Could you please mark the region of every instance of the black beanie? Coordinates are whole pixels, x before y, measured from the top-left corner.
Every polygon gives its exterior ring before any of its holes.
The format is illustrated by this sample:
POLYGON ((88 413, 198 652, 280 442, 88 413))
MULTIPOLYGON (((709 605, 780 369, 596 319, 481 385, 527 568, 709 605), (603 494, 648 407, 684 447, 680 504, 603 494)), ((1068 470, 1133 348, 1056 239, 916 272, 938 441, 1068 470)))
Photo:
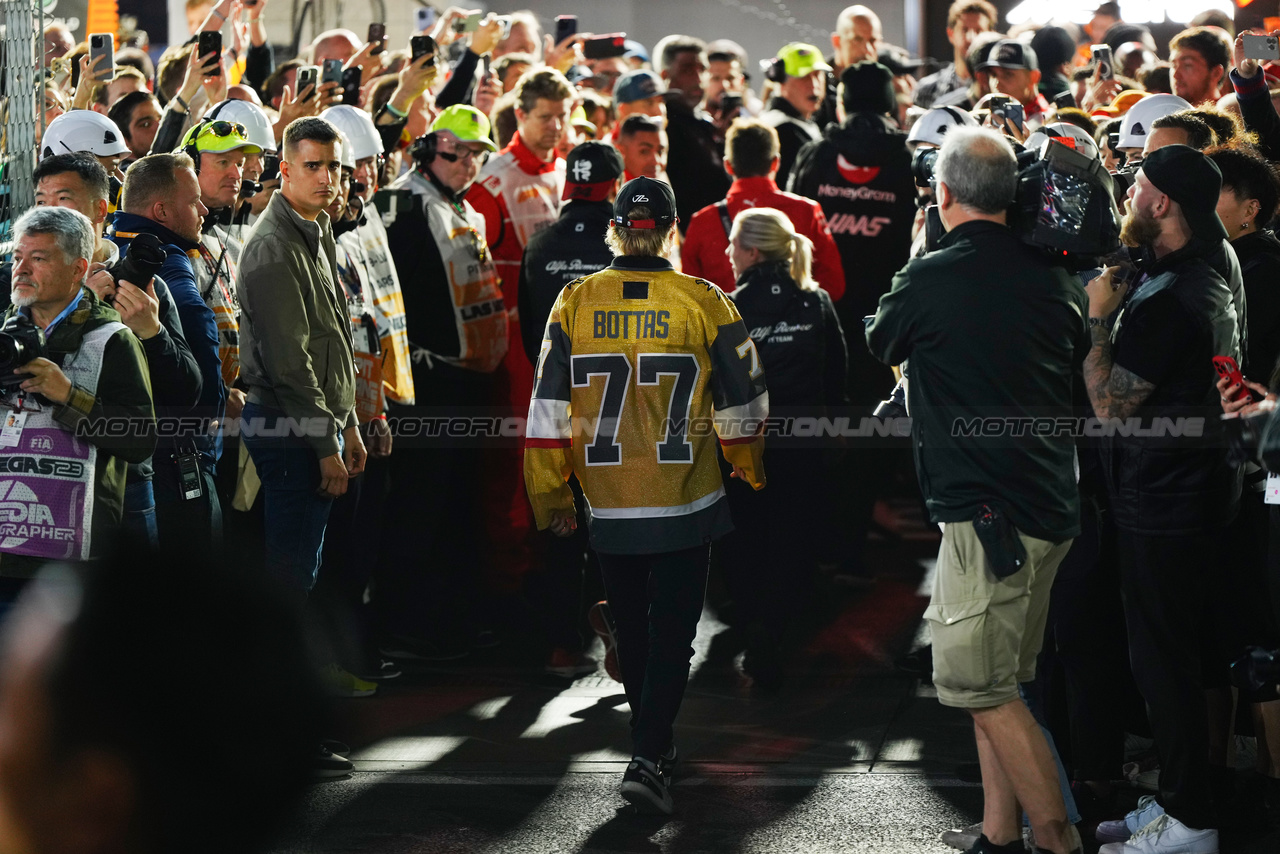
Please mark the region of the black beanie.
POLYGON ((846 112, 850 114, 866 111, 891 115, 897 112, 897 102, 892 83, 893 79, 892 72, 885 65, 871 61, 863 61, 844 69, 840 76, 840 82, 843 88, 842 102, 846 112))
POLYGON ((1061 65, 1071 61, 1076 51, 1076 42, 1065 29, 1055 26, 1047 26, 1042 28, 1032 37, 1031 46, 1036 54, 1040 68, 1046 71, 1055 70, 1061 65))

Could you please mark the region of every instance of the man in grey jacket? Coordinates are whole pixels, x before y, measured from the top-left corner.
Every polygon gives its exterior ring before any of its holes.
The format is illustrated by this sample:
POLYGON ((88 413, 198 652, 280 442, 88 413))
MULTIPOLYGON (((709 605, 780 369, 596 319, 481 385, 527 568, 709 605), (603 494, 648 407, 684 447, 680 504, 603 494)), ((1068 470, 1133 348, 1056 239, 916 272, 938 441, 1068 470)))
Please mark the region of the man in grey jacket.
POLYGON ((261 479, 265 503, 267 570, 292 592, 304 597, 315 583, 330 503, 346 492, 348 479, 363 472, 367 452, 358 432, 355 408, 355 373, 350 321, 338 290, 334 240, 325 208, 332 203, 339 191, 341 137, 328 121, 314 117, 295 120, 285 131, 281 169, 282 184, 254 226, 242 250, 238 291, 242 314, 240 329, 241 376, 249 390, 241 431, 261 479))

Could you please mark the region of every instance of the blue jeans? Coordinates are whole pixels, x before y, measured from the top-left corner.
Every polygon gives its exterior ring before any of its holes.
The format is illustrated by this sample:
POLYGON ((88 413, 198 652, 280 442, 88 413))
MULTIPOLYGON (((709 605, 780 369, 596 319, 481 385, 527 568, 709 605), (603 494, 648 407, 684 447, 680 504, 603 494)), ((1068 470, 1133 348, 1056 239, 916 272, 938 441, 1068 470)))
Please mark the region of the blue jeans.
MULTIPOLYGON (((324 535, 332 500, 318 494, 320 483, 319 457, 304 438, 296 436, 241 436, 253 460, 262 485, 264 508, 266 571, 290 592, 305 595, 314 587, 320 562, 324 535)), ((262 417, 270 430, 284 414, 253 403, 246 403, 242 417, 246 422, 262 417)))
POLYGON ((124 500, 124 516, 122 522, 124 530, 137 539, 144 540, 153 548, 158 548, 158 532, 156 520, 156 506, 152 482, 147 480, 126 484, 124 500))

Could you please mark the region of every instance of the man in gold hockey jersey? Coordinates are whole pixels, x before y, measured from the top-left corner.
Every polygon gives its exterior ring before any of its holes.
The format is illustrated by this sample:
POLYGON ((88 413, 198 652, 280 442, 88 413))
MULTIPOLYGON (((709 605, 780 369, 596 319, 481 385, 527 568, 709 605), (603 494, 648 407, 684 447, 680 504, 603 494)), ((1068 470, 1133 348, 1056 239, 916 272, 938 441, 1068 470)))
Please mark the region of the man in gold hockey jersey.
POLYGON ((606 240, 616 256, 609 268, 567 284, 550 313, 539 358, 526 436, 525 479, 538 526, 565 537, 577 527, 569 476, 576 473, 587 501, 591 544, 599 555, 631 717, 633 754, 619 791, 641 810, 671 813, 670 774, 676 758, 672 726, 683 697, 706 585, 711 542, 733 529, 716 453, 717 438, 734 474, 758 490, 764 487, 762 428, 769 409, 763 366, 737 310, 717 285, 676 272, 666 257, 673 243, 677 219, 675 197, 666 183, 643 177, 628 182, 619 192, 606 240))

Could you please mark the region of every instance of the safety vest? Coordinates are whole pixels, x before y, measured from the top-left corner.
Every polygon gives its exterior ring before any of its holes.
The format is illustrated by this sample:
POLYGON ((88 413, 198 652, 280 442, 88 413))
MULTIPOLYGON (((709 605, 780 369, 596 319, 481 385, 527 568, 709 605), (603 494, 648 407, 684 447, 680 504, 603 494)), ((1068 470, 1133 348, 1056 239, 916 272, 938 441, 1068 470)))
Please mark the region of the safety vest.
MULTIPOLYGON (((367 423, 383 414, 385 407, 385 398, 383 390, 383 374, 384 354, 374 315, 371 289, 362 248, 356 240, 354 248, 340 238, 335 243, 335 254, 338 276, 350 320, 356 371, 356 407, 358 423, 367 423)), ((349 232, 341 236, 346 237, 355 233, 349 232)))
POLYGON ((236 290, 236 271, 240 246, 216 228, 211 232, 202 234, 199 247, 188 252, 196 277, 200 295, 213 312, 219 340, 218 348, 224 385, 229 389, 233 386, 239 374, 238 325, 240 311, 236 290))
MULTIPOLYGON (((90 555, 98 448, 68 430, 54 419, 53 406, 41 402, 37 411, 29 411, 36 401, 27 399, 24 414, 5 407, 0 427, 13 431, 15 420, 25 415, 15 447, 5 446, 0 452, 0 552, 57 560, 86 560, 90 555)), ((121 322, 108 322, 84 334, 79 348, 66 356, 60 368, 73 384, 95 396, 107 341, 125 327, 121 322)))
POLYGON ((370 203, 366 221, 353 232, 341 236, 337 243, 351 247, 358 244, 363 253, 373 305, 373 313, 383 354, 383 381, 386 397, 399 404, 414 405, 415 397, 404 303, 400 283, 390 252, 385 229, 377 213, 370 203))
MULTIPOLYGON (((439 359, 458 367, 490 374, 502 363, 508 348, 508 317, 493 258, 485 240, 483 219, 465 200, 456 208, 423 176, 414 171, 394 181, 387 194, 395 208, 383 216, 383 224, 394 230, 403 229, 402 239, 433 240, 440 269, 415 269, 424 280, 411 283, 411 287, 446 288, 454 316, 457 355, 430 348, 419 342, 409 342, 413 361, 439 359)), ((401 264, 409 261, 407 245, 401 264)))

